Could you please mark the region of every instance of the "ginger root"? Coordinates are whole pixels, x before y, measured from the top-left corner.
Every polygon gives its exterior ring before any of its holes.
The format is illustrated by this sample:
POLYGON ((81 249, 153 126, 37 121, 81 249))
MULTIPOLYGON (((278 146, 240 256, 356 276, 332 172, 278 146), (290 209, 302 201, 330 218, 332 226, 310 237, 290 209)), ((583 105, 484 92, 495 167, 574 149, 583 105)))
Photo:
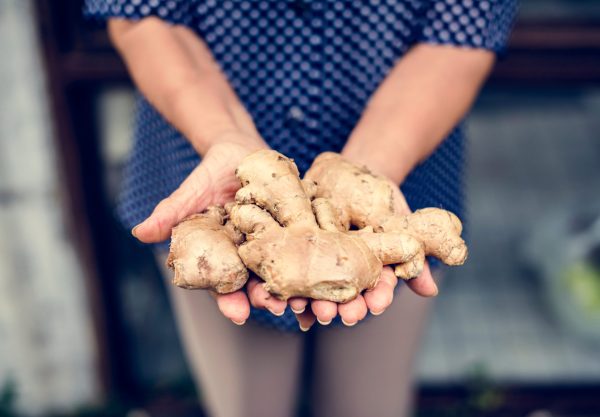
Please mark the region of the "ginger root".
POLYGON ((293 297, 305 297, 342 303, 352 300, 363 291, 374 287, 384 265, 395 265, 396 276, 407 279, 417 276, 422 270, 426 255, 433 255, 450 265, 463 264, 468 250, 460 235, 463 226, 455 215, 445 210, 430 208, 406 215, 396 209, 400 194, 388 180, 350 163, 337 154, 325 153, 318 157, 304 179, 300 179, 298 169, 292 160, 273 150, 260 150, 246 157, 235 171, 241 185, 234 202, 224 207, 210 207, 202 213, 188 217, 173 229, 168 265, 175 271, 174 284, 186 288, 208 288, 220 293, 229 293, 242 288, 248 279, 248 269, 264 280, 267 291, 283 300, 293 297), (353 225, 359 230, 350 230, 353 225))
POLYGON ((364 230, 359 233, 346 233, 338 230, 331 217, 332 209, 326 200, 318 199, 311 203, 294 162, 275 151, 263 150, 247 156, 235 172, 243 186, 236 195, 237 204, 230 209, 231 223, 246 236, 246 242, 240 246, 238 252, 245 265, 264 280, 266 290, 284 300, 293 297, 302 297, 343 302, 353 299, 364 290, 373 288, 379 278, 383 264, 401 263, 413 258, 420 249, 420 242, 407 234, 399 233, 375 233, 371 230, 364 230))
POLYGON ((220 293, 227 293, 235 291, 243 287, 249 276, 247 269, 238 255, 237 246, 244 238, 229 224, 225 224, 225 209, 218 207, 212 206, 200 214, 195 214, 185 219, 173 229, 167 265, 174 270, 173 284, 188 289, 210 289, 220 293))
POLYGON ((365 167, 359 167, 344 159, 341 155, 327 151, 317 157, 305 176, 305 180, 313 181, 317 186, 316 197, 328 199, 342 228, 348 231, 351 225, 361 228, 370 226, 377 232, 402 232, 413 236, 422 243, 423 249, 410 261, 396 266, 395 272, 398 277, 405 279, 413 278, 421 274, 426 256, 434 256, 449 265, 460 265, 464 263, 468 253, 466 244, 461 237, 462 225, 457 216, 446 210, 434 208, 425 208, 408 215, 398 212, 397 207, 402 205, 395 200, 403 197, 394 189, 394 185, 384 177, 375 175, 365 167))

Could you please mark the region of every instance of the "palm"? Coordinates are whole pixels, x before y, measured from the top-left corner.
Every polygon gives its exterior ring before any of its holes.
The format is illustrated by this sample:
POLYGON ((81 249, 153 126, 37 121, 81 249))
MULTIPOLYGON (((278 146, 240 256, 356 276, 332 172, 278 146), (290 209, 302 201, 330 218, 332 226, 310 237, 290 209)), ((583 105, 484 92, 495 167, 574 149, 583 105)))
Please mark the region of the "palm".
POLYGON ((198 193, 198 209, 202 211, 207 205, 218 204, 223 205, 228 202, 233 200, 236 192, 240 187, 239 181, 235 175, 235 170, 241 161, 249 152, 248 148, 232 143, 224 143, 213 146, 207 153, 202 164, 201 164, 191 173, 189 178, 192 186, 198 193))
POLYGON ((186 217, 194 213, 200 212, 212 204, 224 204, 232 200, 239 186, 239 182, 235 176, 235 170, 243 158, 255 149, 231 142, 222 142, 211 147, 200 163, 171 195, 160 202, 149 217, 134 229, 134 235, 144 243, 155 243, 168 239, 172 228, 186 217))
MULTIPOLYGON (((204 157, 202 161, 170 196, 160 202, 149 217, 142 223, 135 228, 132 232, 140 241, 148 243, 160 242, 169 238, 172 228, 186 217, 194 213, 200 212, 210 205, 215 204, 222 205, 233 200, 236 192, 241 187, 235 175, 235 170, 245 156, 257 149, 257 146, 239 145, 249 138, 248 143, 257 143, 254 139, 237 135, 234 137, 222 138, 223 140, 211 147, 204 157)), ((249 315, 250 304, 246 295, 242 290, 226 295, 214 294, 219 308, 226 317, 239 324, 243 323, 249 315)))

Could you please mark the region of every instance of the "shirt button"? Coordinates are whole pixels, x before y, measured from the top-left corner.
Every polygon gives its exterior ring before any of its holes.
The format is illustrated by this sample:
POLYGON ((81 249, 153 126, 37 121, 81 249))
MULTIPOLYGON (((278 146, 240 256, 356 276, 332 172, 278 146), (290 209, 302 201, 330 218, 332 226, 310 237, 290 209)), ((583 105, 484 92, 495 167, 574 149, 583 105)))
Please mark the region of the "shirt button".
POLYGON ((298 122, 302 122, 304 119, 304 114, 302 110, 297 106, 293 106, 289 109, 288 114, 288 118, 289 118, 298 122))

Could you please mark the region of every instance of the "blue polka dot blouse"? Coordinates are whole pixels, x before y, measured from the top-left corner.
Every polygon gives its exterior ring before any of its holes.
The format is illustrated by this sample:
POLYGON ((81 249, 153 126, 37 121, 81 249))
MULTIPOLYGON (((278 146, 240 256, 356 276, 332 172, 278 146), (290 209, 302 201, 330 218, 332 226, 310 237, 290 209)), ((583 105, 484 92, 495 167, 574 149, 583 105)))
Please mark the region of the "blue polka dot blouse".
MULTIPOLYGON (((190 27, 206 42, 264 138, 270 146, 294 159, 303 173, 308 168, 315 156, 324 151, 340 151, 360 116, 368 99, 397 60, 415 43, 422 42, 488 49, 500 53, 504 50, 516 7, 516 0, 370 0, 358 1, 310 0, 220 0, 85 0, 85 15, 99 19, 118 17, 133 19, 155 16, 171 23, 190 27)), ((169 195, 199 162, 200 158, 185 138, 175 129, 140 95, 137 102, 134 147, 126 166, 118 212, 126 227, 132 227, 147 217, 160 200, 169 195)), ((462 181, 465 143, 461 126, 457 126, 432 156, 413 171, 401 187, 412 209, 428 206, 443 207, 463 217, 462 181)), ((286 330, 299 328, 289 309, 282 318, 253 309, 251 317, 259 322, 286 330)))

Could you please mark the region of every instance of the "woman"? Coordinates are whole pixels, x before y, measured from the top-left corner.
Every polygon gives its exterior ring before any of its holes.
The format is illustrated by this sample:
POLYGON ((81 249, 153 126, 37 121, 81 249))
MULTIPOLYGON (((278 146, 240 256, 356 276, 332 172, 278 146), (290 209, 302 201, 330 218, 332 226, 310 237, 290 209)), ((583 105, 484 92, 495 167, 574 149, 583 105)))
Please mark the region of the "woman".
MULTIPOLYGON (((86 14, 108 19, 109 34, 141 93, 137 109, 135 146, 126 170, 119 211, 124 222, 141 242, 156 243, 167 241, 172 227, 185 217, 211 204, 229 202, 239 187, 233 171, 243 157, 260 148, 271 147, 294 159, 303 173, 318 153, 332 149, 401 186, 411 210, 426 206, 444 207, 462 216, 462 173, 464 140, 460 124, 491 69, 497 53, 503 49, 516 7, 513 0, 228 1, 202 0, 86 0, 86 14)), ((404 416, 410 413, 411 372, 428 304, 425 298, 438 294, 429 268, 419 277, 409 282, 392 303, 397 280, 387 267, 375 289, 346 304, 298 299, 284 302, 271 297, 257 280, 250 280, 245 291, 224 295, 210 295, 171 288, 171 295, 186 350, 206 406, 213 416, 293 416, 301 365, 303 334, 279 330, 309 329, 317 321, 326 326, 338 316, 345 325, 321 327, 317 337, 310 397, 315 416, 404 416), (387 309, 386 314, 351 328, 370 313, 378 316, 387 309)), ((165 246, 157 245, 158 258, 165 259, 165 246)))

